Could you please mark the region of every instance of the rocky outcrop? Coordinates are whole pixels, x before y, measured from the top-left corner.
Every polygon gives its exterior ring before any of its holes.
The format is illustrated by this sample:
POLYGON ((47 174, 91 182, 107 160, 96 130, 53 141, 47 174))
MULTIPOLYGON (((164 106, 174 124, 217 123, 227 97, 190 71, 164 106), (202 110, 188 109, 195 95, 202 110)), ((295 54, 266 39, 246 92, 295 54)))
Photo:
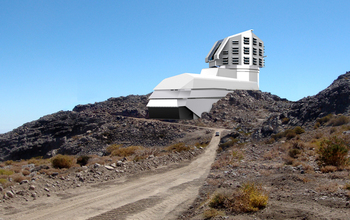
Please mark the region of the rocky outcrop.
POLYGON ((299 125, 303 125, 309 122, 313 121, 317 118, 325 116, 329 114, 349 114, 350 110, 350 71, 345 74, 341 75, 328 87, 324 90, 318 93, 317 95, 304 98, 296 102, 292 105, 292 109, 288 113, 289 116, 297 118, 299 120, 295 124, 299 125))
POLYGON ((302 126, 306 128, 311 128, 314 124, 316 119, 331 114, 349 114, 350 108, 350 72, 340 76, 327 88, 316 95, 304 98, 296 102, 288 101, 270 93, 258 91, 238 90, 228 94, 223 98, 213 105, 212 110, 208 113, 203 113, 201 118, 190 122, 183 122, 216 127, 222 127, 237 130, 241 130, 241 134, 250 136, 254 139, 259 139, 264 138, 296 126, 302 126))
POLYGON ((185 136, 189 133, 197 128, 192 129, 175 124, 166 124, 151 120, 147 121, 138 118, 147 117, 146 105, 148 96, 133 96, 107 99, 107 101, 93 104, 83 105, 76 106, 72 111, 62 111, 49 115, 47 115, 35 121, 27 123, 12 131, 5 134, 0 134, 0 160, 8 160, 27 159, 38 156, 50 157, 56 154, 94 154, 103 155, 107 146, 114 143, 127 145, 158 146, 166 146, 185 136))

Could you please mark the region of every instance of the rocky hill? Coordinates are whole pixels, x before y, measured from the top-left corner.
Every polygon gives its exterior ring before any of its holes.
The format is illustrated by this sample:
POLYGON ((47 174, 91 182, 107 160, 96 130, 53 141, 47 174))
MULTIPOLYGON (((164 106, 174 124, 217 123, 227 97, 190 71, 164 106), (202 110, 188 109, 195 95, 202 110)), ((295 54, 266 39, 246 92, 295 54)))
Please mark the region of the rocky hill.
POLYGON ((125 97, 111 98, 106 101, 87 105, 78 105, 71 111, 61 111, 57 113, 45 116, 35 121, 29 122, 10 132, 0 135, 0 160, 15 159, 26 159, 37 156, 49 157, 57 153, 66 154, 96 154, 103 155, 106 147, 114 143, 122 143, 128 145, 157 146, 165 146, 184 138, 191 132, 200 128, 186 126, 185 124, 214 127, 220 127, 232 129, 235 134, 246 140, 267 138, 271 135, 292 127, 301 126, 308 128, 314 125, 316 119, 331 114, 349 114, 350 108, 350 71, 338 77, 328 88, 313 96, 304 98, 296 102, 292 102, 269 93, 258 91, 245 91, 237 90, 215 103, 209 113, 203 113, 202 118, 178 123, 166 123, 155 120, 145 120, 148 116, 146 105, 149 95, 138 96, 132 95, 125 97))

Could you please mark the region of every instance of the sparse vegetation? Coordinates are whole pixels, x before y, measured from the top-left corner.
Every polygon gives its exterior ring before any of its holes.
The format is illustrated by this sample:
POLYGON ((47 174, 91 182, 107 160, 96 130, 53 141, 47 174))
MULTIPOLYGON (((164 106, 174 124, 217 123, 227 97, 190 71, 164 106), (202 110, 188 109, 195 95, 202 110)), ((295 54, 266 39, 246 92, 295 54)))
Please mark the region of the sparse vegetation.
POLYGON ((219 209, 224 209, 228 210, 232 212, 254 212, 266 207, 268 200, 268 196, 267 192, 263 189, 261 185, 257 185, 253 183, 245 183, 241 188, 241 189, 229 192, 216 193, 209 203, 209 207, 219 209))
POLYGON ((205 210, 203 214, 204 219, 210 219, 220 215, 222 214, 217 210, 213 208, 211 208, 206 210, 205 210))
POLYGON ((316 124, 317 122, 321 125, 322 125, 326 124, 329 120, 330 121, 331 118, 333 118, 333 114, 329 114, 329 115, 323 117, 316 120, 316 124))
POLYGON ((185 144, 181 142, 182 143, 179 143, 166 147, 165 150, 174 152, 178 152, 187 151, 191 150, 191 147, 185 145, 185 144))
POLYGON ((317 152, 319 155, 319 161, 321 166, 325 166, 330 165, 338 167, 346 165, 348 161, 347 155, 348 151, 348 147, 346 145, 343 140, 340 139, 335 136, 334 136, 329 139, 324 139, 320 144, 320 146, 317 152))
POLYGON ((333 126, 339 126, 349 123, 349 117, 342 115, 340 116, 331 118, 328 124, 328 125, 333 126))
POLYGON ((58 155, 52 158, 51 161, 53 167, 56 168, 62 169, 63 168, 70 168, 73 164, 73 160, 75 159, 71 156, 58 154, 58 155))
POLYGON ((13 174, 14 172, 10 170, 4 169, 0 169, 0 175, 3 175, 8 176, 13 174))
POLYGON ((301 134, 305 132, 305 131, 302 127, 298 126, 293 129, 288 129, 283 132, 278 133, 273 135, 271 135, 271 139, 273 138, 275 140, 282 139, 280 138, 286 137, 287 140, 289 140, 295 137, 299 134, 301 134))
POLYGON ((131 146, 127 147, 120 147, 116 149, 111 152, 111 156, 127 157, 135 154, 136 152, 137 151, 143 149, 143 147, 141 146, 131 146))

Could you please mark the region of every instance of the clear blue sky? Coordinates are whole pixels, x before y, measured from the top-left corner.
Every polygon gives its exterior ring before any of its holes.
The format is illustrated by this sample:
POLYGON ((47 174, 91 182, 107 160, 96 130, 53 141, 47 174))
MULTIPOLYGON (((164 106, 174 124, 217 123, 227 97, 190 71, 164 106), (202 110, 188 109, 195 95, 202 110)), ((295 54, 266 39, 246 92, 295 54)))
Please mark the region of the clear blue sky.
POLYGON ((76 105, 103 101, 109 98, 137 94, 143 95, 150 93, 159 82, 165 78, 183 73, 200 73, 201 69, 209 66, 203 61, 216 40, 250 29, 265 42, 266 66, 260 73, 260 89, 294 101, 310 95, 314 95, 329 85, 337 76, 350 70, 350 1, 346 0, 331 1, 327 0, 266 1, 190 0, 154 0, 103 1, 79 0, 61 0, 57 1, 47 0, 26 1, 0 0, 0 133, 9 131, 25 123, 61 110, 71 110, 76 105))

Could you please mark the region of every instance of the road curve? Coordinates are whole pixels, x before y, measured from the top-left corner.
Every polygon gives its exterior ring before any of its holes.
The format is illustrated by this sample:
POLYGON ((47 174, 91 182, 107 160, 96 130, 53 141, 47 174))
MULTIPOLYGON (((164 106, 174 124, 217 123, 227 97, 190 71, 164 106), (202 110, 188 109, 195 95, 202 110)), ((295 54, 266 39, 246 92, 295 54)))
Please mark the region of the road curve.
POLYGON ((5 219, 45 220, 50 219, 89 219, 93 220, 116 219, 134 220, 139 219, 174 219, 192 203, 197 196, 198 192, 209 172, 216 155, 216 150, 220 140, 220 136, 215 136, 215 131, 212 140, 206 148, 204 152, 186 166, 179 167, 165 172, 147 175, 135 178, 131 178, 124 181, 117 181, 97 187, 91 187, 87 189, 82 188, 77 191, 65 191, 71 196, 50 201, 44 204, 37 205, 25 211, 6 217, 5 219))

